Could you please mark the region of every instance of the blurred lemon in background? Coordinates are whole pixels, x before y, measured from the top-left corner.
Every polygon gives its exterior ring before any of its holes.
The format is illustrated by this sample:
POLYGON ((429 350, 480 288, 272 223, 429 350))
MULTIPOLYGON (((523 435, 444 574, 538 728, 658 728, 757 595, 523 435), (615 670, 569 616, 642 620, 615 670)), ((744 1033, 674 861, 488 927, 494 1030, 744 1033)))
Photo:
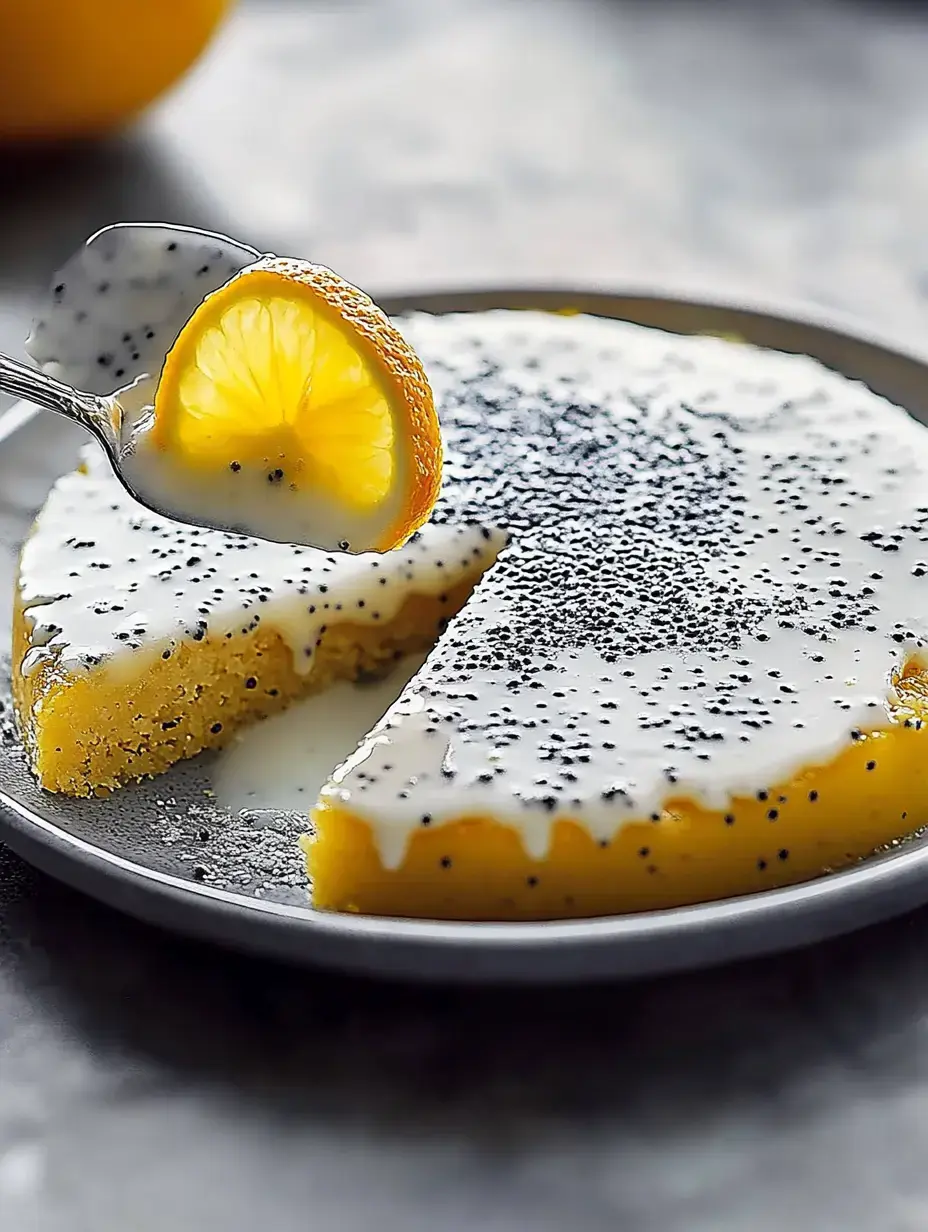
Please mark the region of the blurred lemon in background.
POLYGON ((98 134, 119 125, 162 93, 197 59, 232 0, 0 0, 0 141, 61 138, 98 134))

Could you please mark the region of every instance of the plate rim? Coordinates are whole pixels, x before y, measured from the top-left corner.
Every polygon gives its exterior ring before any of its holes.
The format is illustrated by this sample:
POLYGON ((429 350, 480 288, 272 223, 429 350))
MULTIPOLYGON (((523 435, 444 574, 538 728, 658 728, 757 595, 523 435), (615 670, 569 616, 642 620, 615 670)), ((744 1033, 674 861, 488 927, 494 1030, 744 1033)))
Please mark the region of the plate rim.
MULTIPOLYGON (((72 834, 0 789, 0 837, 32 865, 119 910, 177 932, 276 957, 382 975, 472 981, 567 982, 689 969, 812 943, 902 912, 928 900, 928 846, 904 845, 843 870, 794 885, 714 901, 640 913, 570 920, 497 922, 423 920, 333 913, 271 902, 162 873, 72 834), (837 907, 811 934, 802 926, 837 907)), ((621 319, 618 306, 736 315, 817 332, 916 368, 928 379, 928 353, 909 342, 890 338, 851 316, 788 303, 665 292, 652 288, 522 284, 516 287, 478 286, 379 295, 376 300, 388 313, 478 311, 496 307, 537 308, 578 307, 621 319)), ((0 413, 0 445, 42 413, 23 402, 0 413)))

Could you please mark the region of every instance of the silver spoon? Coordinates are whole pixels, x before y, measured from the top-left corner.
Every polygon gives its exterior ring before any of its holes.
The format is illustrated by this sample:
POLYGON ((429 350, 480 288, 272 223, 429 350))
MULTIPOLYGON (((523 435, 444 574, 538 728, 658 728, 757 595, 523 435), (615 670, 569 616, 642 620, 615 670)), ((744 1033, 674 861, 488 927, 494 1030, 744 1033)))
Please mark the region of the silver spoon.
POLYGON ((155 465, 160 460, 145 448, 145 429, 151 426, 156 374, 160 372, 168 349, 202 299, 261 257, 256 249, 221 235, 168 224, 118 223, 98 231, 55 273, 47 300, 41 305, 25 348, 41 371, 0 354, 0 389, 65 417, 90 432, 105 451, 116 478, 133 499, 160 516, 190 525, 284 542, 293 534, 300 542, 341 551, 346 539, 334 526, 317 543, 318 525, 309 531, 294 508, 270 520, 254 505, 243 507, 241 481, 234 492, 218 489, 219 505, 202 499, 202 476, 164 487, 165 472, 155 465))
POLYGON ((166 508, 131 482, 124 468, 124 462, 133 453, 135 433, 144 421, 153 400, 154 383, 149 375, 139 376, 129 384, 107 395, 97 395, 81 391, 0 352, 0 390, 62 416, 88 431, 104 449, 115 475, 130 496, 159 516, 197 526, 234 533, 244 533, 242 529, 198 515, 196 520, 174 508, 166 508))
POLYGON ((59 379, 0 353, 0 390, 66 418, 89 432, 104 450, 116 478, 134 501, 166 520, 230 534, 349 553, 377 550, 370 528, 338 519, 321 521, 310 505, 303 509, 299 501, 286 505, 287 489, 262 483, 244 487, 234 472, 245 473, 237 462, 204 484, 202 475, 173 469, 172 458, 149 445, 149 432, 153 425, 156 381, 145 373, 111 393, 102 395, 79 390, 59 379), (268 492, 285 501, 267 504, 268 492))

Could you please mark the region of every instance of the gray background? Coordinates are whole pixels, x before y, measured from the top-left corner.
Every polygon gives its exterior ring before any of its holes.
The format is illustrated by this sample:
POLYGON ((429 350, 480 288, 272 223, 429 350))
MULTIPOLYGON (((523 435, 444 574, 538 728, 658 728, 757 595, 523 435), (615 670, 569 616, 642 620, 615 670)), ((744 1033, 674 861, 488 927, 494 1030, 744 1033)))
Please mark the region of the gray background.
MULTIPOLYGON (((576 1228, 577 1232, 767 1232, 791 1221, 798 1229, 921 1232, 928 1225, 927 912, 795 955, 660 982, 575 991, 423 990, 287 970, 166 938, 58 887, 0 849, 0 1227, 5 1232, 144 1232, 273 1229, 405 1232, 576 1228)), ((651 286, 790 298, 848 311, 918 346, 928 315, 928 9, 919 4, 788 0, 778 4, 666 0, 397 0, 317 4, 246 3, 189 80, 128 135, 89 149, 0 156, 0 347, 17 352, 48 270, 91 230, 116 218, 162 218, 225 229, 259 246, 325 260, 374 291, 512 282, 651 286)))

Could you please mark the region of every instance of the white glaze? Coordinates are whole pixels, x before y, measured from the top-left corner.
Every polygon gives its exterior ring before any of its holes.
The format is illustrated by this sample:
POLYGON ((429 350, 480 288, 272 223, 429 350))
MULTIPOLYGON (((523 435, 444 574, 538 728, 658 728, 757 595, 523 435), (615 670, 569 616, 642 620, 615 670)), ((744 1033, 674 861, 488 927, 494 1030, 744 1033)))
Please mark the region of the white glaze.
POLYGON ((65 475, 54 487, 23 550, 18 597, 27 611, 31 639, 23 670, 53 661, 73 673, 105 660, 132 673, 138 670, 137 654, 152 660, 179 643, 200 640, 198 625, 212 638, 249 629, 256 621, 279 632, 291 649, 296 671, 309 672, 320 631, 341 621, 386 625, 409 595, 441 593, 474 568, 473 550, 480 550, 489 565, 504 538, 496 533, 488 543, 477 528, 429 527, 403 548, 384 555, 333 554, 194 528, 153 515, 126 494, 95 446, 84 453, 87 472, 65 475))
MULTIPOLYGON (((860 622, 821 639, 771 616, 744 630, 728 651, 647 651, 606 661, 593 643, 555 654, 541 691, 512 686, 512 669, 477 670, 468 680, 445 669, 454 642, 473 647, 513 621, 515 570, 508 553, 484 582, 424 668, 370 736, 336 773, 322 795, 370 822, 386 865, 396 867, 423 815, 432 826, 463 816, 492 816, 519 829, 529 853, 541 859, 548 849, 552 824, 560 817, 578 817, 597 838, 609 838, 624 821, 657 814, 668 799, 688 797, 715 808, 783 781, 810 765, 826 763, 851 743, 853 733, 887 726, 892 673, 928 639, 928 546, 924 524, 928 506, 928 432, 904 412, 806 358, 777 355, 712 339, 680 339, 608 321, 486 314, 479 319, 418 317, 404 328, 426 364, 440 403, 490 355, 507 364, 505 375, 485 382, 498 389, 509 382, 527 399, 566 378, 598 404, 628 415, 629 397, 685 417, 689 431, 707 448, 723 416, 739 422, 740 489, 749 494, 744 525, 759 528, 740 558, 725 550, 700 556, 654 533, 648 549, 664 555, 663 572, 671 576, 676 558, 682 576, 740 585, 760 599, 773 583, 779 589, 781 610, 809 593, 825 594, 835 578, 847 594, 869 585, 878 609, 869 632, 860 622), (772 457, 792 480, 788 458, 837 457, 829 480, 817 481, 807 509, 782 500, 789 488, 767 483, 772 457), (554 728, 571 743, 587 738, 586 762, 570 766, 575 782, 558 781, 556 808, 539 807, 541 797, 564 772, 554 728), (740 717, 711 714, 708 704, 741 673, 751 682, 735 688, 740 717), (860 537, 880 526, 888 533, 915 520, 922 530, 901 534, 895 551, 881 551, 860 537), (717 743, 675 737, 668 753, 666 736, 679 730, 681 712, 717 735, 717 743), (761 718, 756 729, 745 723, 752 701, 761 718)), ((628 611, 626 595, 615 593, 613 619, 621 623, 628 611)), ((653 478, 643 471, 629 480, 646 492, 653 478)), ((582 604, 584 596, 564 594, 565 604, 582 604)))

